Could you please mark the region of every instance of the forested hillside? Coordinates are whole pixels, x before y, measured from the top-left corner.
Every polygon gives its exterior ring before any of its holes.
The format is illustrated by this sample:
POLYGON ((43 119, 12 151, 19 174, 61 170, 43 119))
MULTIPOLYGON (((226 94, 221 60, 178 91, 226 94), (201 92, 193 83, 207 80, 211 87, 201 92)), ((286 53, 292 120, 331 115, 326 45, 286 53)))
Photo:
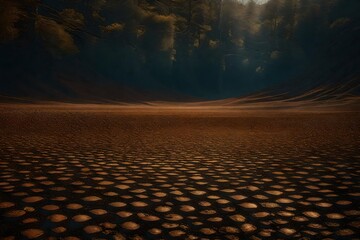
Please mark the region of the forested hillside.
POLYGON ((360 45, 360 0, 284 0, 256 1, 221 0, 44 0, 0 0, 0 95, 46 99, 105 99, 129 101, 148 99, 185 99, 234 97, 264 91, 297 94, 316 87, 343 87, 344 92, 351 94, 359 93, 360 45))

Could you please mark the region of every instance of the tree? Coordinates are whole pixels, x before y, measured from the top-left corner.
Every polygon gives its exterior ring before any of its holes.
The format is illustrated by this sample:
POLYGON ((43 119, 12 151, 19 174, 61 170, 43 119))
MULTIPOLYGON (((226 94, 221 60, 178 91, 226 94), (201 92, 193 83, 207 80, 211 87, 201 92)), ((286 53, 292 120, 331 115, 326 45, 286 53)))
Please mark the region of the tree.
POLYGON ((281 19, 280 10, 281 5, 279 4, 281 3, 280 0, 270 0, 265 6, 265 8, 263 14, 263 21, 264 21, 266 25, 268 25, 270 29, 270 33, 272 36, 276 36, 278 32, 277 33, 278 29, 281 19))
POLYGON ((19 30, 16 26, 16 24, 20 21, 22 12, 17 2, 5 0, 0 0, 0 6, 1 4, 0 13, 0 41, 3 42, 13 40, 17 38, 19 34, 19 30))
POLYGON ((297 19, 298 11, 298 0, 284 0, 280 10, 280 13, 282 17, 281 32, 282 37, 283 37, 288 40, 294 39, 293 38, 297 19))

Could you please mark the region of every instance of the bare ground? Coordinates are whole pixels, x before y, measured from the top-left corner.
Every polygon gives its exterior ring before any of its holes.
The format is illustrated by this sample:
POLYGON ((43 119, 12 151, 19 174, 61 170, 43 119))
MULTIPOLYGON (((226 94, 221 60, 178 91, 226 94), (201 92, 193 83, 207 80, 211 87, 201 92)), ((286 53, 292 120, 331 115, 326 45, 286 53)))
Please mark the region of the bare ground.
POLYGON ((360 183, 360 114, 355 112, 327 111, 318 112, 300 111, 252 111, 235 109, 169 108, 154 108, 127 106, 69 105, 1 105, 0 118, 0 239, 46 238, 63 239, 258 239, 358 239, 360 223, 360 183))

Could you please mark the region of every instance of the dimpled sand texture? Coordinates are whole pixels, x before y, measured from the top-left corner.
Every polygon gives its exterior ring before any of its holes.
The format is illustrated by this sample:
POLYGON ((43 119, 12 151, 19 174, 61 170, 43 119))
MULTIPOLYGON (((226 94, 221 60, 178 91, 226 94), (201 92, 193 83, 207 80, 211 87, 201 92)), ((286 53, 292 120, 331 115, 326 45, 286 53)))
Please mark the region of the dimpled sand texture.
POLYGON ((234 112, 179 112, 103 111, 73 111, 66 109, 62 111, 27 109, 4 110, 0 115, 0 239, 235 239, 358 239, 360 223, 360 183, 360 156, 359 115, 354 113, 332 113, 312 114, 308 113, 234 112))

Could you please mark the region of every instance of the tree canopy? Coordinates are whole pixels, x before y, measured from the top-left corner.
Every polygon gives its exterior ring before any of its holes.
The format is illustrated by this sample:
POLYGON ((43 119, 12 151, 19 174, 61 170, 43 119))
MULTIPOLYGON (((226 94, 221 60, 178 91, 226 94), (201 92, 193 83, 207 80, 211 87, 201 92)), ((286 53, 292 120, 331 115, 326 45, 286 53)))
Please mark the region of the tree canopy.
POLYGON ((54 86, 60 90, 64 83, 75 84, 81 80, 90 86, 95 82, 107 82, 136 89, 160 92, 168 91, 184 95, 206 98, 220 98, 236 96, 266 89, 278 84, 287 85, 295 84, 304 85, 312 85, 330 81, 336 82, 359 77, 359 18, 360 2, 355 0, 271 0, 262 2, 231 0, 65 0, 58 1, 42 0, 0 0, 0 51, 3 57, 0 61, 0 70, 3 74, 1 87, 4 92, 14 91, 21 85, 54 86), (340 72, 334 74, 334 67, 340 72))

